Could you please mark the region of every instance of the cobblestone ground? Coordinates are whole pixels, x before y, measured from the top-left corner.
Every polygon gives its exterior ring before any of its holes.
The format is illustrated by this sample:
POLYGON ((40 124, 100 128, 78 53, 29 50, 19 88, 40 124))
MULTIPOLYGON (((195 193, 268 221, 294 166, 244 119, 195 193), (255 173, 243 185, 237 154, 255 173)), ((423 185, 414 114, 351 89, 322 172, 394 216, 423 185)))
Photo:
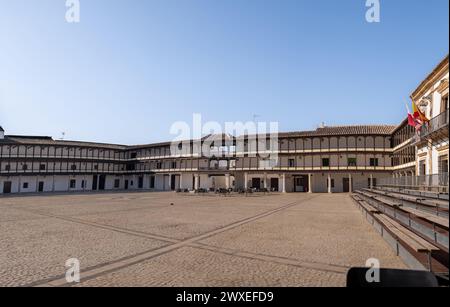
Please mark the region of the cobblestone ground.
POLYGON ((295 194, 242 197, 198 196, 169 193, 111 193, 107 194, 40 196, 0 198, 0 286, 67 286, 65 279, 65 261, 70 258, 78 258, 81 264, 81 283, 76 286, 345 286, 345 274, 351 266, 364 266, 367 259, 378 258, 384 268, 406 268, 401 261, 364 219, 347 194, 295 194))

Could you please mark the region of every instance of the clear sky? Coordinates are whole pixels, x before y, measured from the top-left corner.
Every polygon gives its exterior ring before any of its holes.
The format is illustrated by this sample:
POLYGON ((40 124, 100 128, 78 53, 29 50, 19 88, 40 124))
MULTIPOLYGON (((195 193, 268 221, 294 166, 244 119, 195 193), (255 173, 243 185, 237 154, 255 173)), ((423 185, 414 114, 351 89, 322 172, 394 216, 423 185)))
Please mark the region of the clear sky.
POLYGON ((405 117, 405 101, 414 89, 449 51, 449 0, 381 0, 381 23, 372 25, 365 21, 365 0, 81 0, 81 23, 67 24, 65 0, 0 0, 0 124, 10 134, 49 135, 59 139, 62 131, 66 131, 66 139, 132 144, 146 143, 173 139, 168 130, 174 121, 192 122, 192 112, 201 113, 205 121, 250 121, 256 113, 259 121, 279 121, 281 131, 314 130, 322 120, 329 125, 382 123, 397 124, 405 117))

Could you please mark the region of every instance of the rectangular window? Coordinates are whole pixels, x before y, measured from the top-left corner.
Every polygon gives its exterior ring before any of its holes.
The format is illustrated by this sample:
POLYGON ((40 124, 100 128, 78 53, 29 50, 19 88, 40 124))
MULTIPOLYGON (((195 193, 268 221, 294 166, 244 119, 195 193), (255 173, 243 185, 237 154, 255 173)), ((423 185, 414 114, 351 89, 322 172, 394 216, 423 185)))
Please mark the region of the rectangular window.
POLYGON ((176 169, 177 168, 177 164, 174 160, 174 162, 171 162, 171 169, 176 169))
POLYGON ((348 158, 348 166, 351 167, 356 167, 357 165, 357 159, 355 158, 348 158))
POLYGON ((75 165, 71 165, 71 170, 76 170, 77 168, 77 166, 75 165))
POLYGON ((84 189, 85 189, 86 185, 86 181, 84 180, 82 180, 81 184, 81 188, 84 189))
POLYGON ((25 163, 22 167, 22 168, 24 171, 28 170, 28 165, 26 164, 25 163))
POLYGON ((330 167, 330 159, 328 158, 323 158, 322 161, 322 166, 325 167, 330 167))
POLYGON ((137 154, 138 153, 134 152, 130 154, 130 158, 132 159, 136 159, 137 158, 137 154))
POLYGON ((379 162, 378 158, 371 158, 370 161, 370 166, 373 167, 377 167, 379 166, 379 162))
POLYGON ((439 157, 438 166, 438 170, 439 174, 448 173, 449 170, 448 157, 447 155, 444 155, 439 157))
POLYGON ((116 188, 116 189, 120 187, 120 179, 115 179, 114 184, 114 188, 116 188))
POLYGON ((162 169, 162 163, 161 162, 157 162, 156 166, 157 164, 156 168, 158 169, 162 169))
POLYGON ((449 110, 449 96, 447 95, 443 97, 442 96, 441 105, 441 113, 445 112, 448 108, 449 110))
POLYGON ((290 168, 295 167, 295 159, 289 159, 289 167, 292 167, 290 168))
POLYGON ((98 168, 98 165, 94 165, 94 170, 98 170, 99 166, 98 168))
POLYGON ((11 169, 11 167, 9 164, 5 166, 5 170, 8 171, 12 170, 11 169))
POLYGON ((46 165, 44 164, 40 164, 40 170, 42 171, 46 169, 46 165))
POLYGON ((28 182, 24 182, 23 185, 23 189, 28 189, 29 187, 29 183, 28 182))
POLYGON ((76 180, 72 179, 71 181, 70 179, 70 188, 72 189, 76 188, 76 180))
POLYGON ((425 160, 423 160, 419 162, 419 176, 425 176, 426 174, 426 165, 425 160))

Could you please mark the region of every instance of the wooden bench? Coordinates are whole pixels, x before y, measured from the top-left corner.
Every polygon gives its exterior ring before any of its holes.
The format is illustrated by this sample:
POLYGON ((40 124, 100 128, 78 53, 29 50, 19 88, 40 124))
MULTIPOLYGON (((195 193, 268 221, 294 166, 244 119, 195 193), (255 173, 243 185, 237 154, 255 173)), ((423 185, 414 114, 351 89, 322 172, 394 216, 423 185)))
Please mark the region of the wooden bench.
POLYGON ((406 244, 416 252, 426 252, 439 251, 440 249, 422 238, 406 228, 394 220, 384 214, 376 215, 376 219, 387 229, 399 240, 400 240, 406 244))
POLYGON ((402 210, 410 213, 417 217, 425 220, 440 226, 448 230, 449 228, 449 219, 448 219, 441 217, 419 210, 412 208, 407 207, 403 207, 402 210))

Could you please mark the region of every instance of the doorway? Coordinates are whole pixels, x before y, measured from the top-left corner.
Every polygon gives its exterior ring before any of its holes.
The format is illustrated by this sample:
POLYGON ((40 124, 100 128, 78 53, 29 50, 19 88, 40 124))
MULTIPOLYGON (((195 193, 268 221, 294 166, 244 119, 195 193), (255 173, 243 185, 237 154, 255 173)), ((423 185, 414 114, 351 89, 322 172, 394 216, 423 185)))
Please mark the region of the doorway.
POLYGON ((259 178, 252 178, 252 188, 260 190, 258 189, 261 189, 261 179, 259 178))
POLYGON ((98 187, 98 175, 94 175, 93 177, 92 188, 93 191, 96 191, 98 187))
POLYGON ((176 176, 172 175, 170 177, 170 188, 173 192, 176 188, 176 176))
POLYGON ((99 180, 99 190, 105 190, 106 179, 106 175, 100 175, 99 180))
POLYGON ((8 181, 5 181, 3 185, 3 193, 6 194, 10 194, 12 189, 12 182, 8 181))
POLYGON ((270 186, 272 191, 279 191, 279 179, 277 178, 271 178, 270 182, 270 186))
POLYGON ((127 190, 129 189, 129 180, 125 180, 124 185, 124 189, 127 190))
POLYGON ((142 189, 144 184, 143 179, 144 179, 142 176, 138 178, 138 188, 141 189, 142 189))
POLYGON ((38 192, 43 192, 44 190, 44 182, 39 182, 38 185, 38 192))
POLYGON ((350 191, 350 179, 348 178, 343 178, 343 192, 345 193, 349 193, 350 191))
POLYGON ((302 176, 304 175, 296 177, 294 179, 295 192, 300 192, 305 193, 309 191, 309 183, 308 176, 302 176))

